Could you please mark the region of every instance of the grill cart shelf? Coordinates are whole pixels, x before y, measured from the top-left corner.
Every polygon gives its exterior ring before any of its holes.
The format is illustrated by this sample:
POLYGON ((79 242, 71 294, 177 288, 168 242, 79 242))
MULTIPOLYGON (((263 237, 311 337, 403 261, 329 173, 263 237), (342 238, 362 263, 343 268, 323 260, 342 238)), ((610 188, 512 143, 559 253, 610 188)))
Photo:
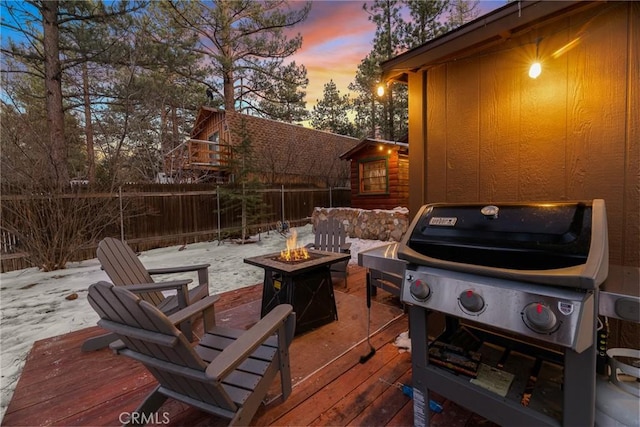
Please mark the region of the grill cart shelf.
MULTIPOLYGON (((593 425, 593 416, 588 409, 593 408, 595 392, 594 380, 584 372, 595 372, 596 358, 594 349, 588 349, 579 354, 569 349, 552 349, 534 346, 512 338, 493 334, 465 325, 465 329, 478 339, 480 346, 476 351, 482 355, 482 363, 488 366, 513 375, 505 397, 494 391, 473 383, 471 377, 440 366, 430 362, 428 340, 424 332, 428 326, 428 312, 416 306, 410 306, 410 334, 412 338, 412 353, 414 400, 414 426, 428 425, 428 409, 423 403, 429 401, 429 392, 434 392, 500 425, 536 426, 593 425), (528 401, 528 406, 523 406, 523 399, 528 401)), ((446 342, 460 332, 458 319, 446 316, 447 329, 437 340, 446 342)))

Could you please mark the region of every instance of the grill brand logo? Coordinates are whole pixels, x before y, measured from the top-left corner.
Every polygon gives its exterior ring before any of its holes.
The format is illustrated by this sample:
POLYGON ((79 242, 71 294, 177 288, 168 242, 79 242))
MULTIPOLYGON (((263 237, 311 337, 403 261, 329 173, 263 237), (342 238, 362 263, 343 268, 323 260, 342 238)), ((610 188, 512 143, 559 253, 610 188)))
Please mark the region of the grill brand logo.
POLYGON ((457 219, 456 217, 432 217, 429 222, 429 225, 436 226, 455 226, 457 219))
POLYGON ((574 304, 570 302, 566 302, 560 301, 558 303, 558 310, 563 314, 567 316, 572 314, 574 310, 574 304))

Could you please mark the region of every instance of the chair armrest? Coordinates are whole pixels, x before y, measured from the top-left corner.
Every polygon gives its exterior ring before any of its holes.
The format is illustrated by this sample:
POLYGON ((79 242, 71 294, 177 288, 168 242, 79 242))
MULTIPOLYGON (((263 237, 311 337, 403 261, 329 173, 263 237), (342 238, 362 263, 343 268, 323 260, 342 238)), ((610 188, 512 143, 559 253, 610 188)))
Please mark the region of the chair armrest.
POLYGON ((194 265, 151 269, 147 269, 147 272, 151 275, 167 274, 176 273, 193 272, 197 272, 198 276, 199 285, 204 286, 208 288, 208 268, 211 264, 198 264, 194 265))
POLYGON ((288 304, 280 304, 273 309, 257 323, 224 349, 210 364, 206 370, 206 375, 216 381, 219 381, 230 373, 259 347, 263 342, 274 334, 279 329, 284 328, 286 319, 293 313, 293 307, 288 304))
POLYGON ((135 293, 141 293, 157 291, 170 290, 179 290, 183 288, 188 291, 187 285, 192 282, 192 279, 184 279, 182 280, 168 281, 164 282, 150 283, 130 285, 126 285, 125 289, 135 293))
POLYGON ((188 306, 167 317, 175 326, 202 312, 203 314, 205 325, 205 331, 215 325, 215 316, 214 305, 219 299, 219 295, 213 295, 202 299, 188 306))
POLYGON ((188 284, 192 282, 191 278, 182 280, 168 281, 164 282, 141 284, 131 285, 127 285, 126 289, 132 292, 145 293, 143 292, 170 290, 175 290, 179 308, 182 309, 188 306, 190 302, 189 299, 189 293, 188 284))
POLYGON ((205 270, 211 265, 209 264, 200 264, 196 265, 182 266, 151 269, 147 269, 147 271, 150 275, 178 273, 205 270))

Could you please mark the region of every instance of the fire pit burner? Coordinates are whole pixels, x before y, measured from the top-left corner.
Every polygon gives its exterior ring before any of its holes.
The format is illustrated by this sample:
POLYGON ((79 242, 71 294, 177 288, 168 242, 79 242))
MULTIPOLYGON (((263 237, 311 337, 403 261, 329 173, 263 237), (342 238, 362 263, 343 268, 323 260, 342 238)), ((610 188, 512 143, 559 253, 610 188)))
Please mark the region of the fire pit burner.
POLYGON ((311 253, 306 250, 307 256, 306 258, 297 257, 289 258, 283 258, 282 253, 278 255, 271 258, 272 261, 279 262, 290 265, 297 265, 318 259, 326 256, 318 253, 311 253))

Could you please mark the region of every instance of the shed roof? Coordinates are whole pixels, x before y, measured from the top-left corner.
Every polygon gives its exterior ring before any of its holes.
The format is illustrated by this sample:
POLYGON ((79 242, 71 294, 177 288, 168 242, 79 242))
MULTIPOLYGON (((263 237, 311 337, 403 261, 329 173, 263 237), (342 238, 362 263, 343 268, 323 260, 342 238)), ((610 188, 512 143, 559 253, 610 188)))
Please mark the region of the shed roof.
POLYGON ((442 63, 466 57, 500 43, 525 32, 556 19, 581 11, 598 4, 600 2, 584 1, 516 1, 499 8, 424 44, 408 51, 382 63, 383 79, 390 80, 406 81, 407 73, 426 69, 442 63))
POLYGON ((346 152, 340 155, 340 159, 345 160, 349 160, 353 158, 356 153, 367 147, 383 145, 387 146, 395 146, 399 147, 400 151, 408 152, 409 143, 404 142, 383 140, 371 138, 364 138, 356 145, 346 152))

